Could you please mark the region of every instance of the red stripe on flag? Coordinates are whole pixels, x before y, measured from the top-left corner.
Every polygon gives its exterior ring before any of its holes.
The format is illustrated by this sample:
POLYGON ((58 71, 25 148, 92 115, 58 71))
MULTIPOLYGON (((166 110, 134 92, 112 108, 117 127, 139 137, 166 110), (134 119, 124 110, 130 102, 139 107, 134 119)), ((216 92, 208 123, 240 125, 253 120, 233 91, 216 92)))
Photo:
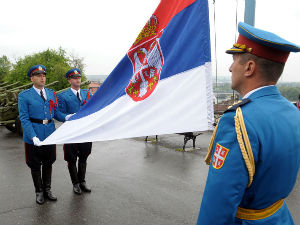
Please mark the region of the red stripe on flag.
POLYGON ((175 15, 177 14, 185 8, 187 7, 196 1, 197 0, 162 0, 157 8, 154 13, 154 15, 158 17, 160 20, 160 30, 164 29, 175 15))
POLYGON ((136 48, 138 46, 154 38, 157 38, 161 36, 162 32, 163 29, 167 26, 174 16, 187 7, 195 2, 197 0, 161 0, 161 1, 157 8, 149 20, 143 28, 142 30, 133 44, 130 49, 129 52, 136 48))

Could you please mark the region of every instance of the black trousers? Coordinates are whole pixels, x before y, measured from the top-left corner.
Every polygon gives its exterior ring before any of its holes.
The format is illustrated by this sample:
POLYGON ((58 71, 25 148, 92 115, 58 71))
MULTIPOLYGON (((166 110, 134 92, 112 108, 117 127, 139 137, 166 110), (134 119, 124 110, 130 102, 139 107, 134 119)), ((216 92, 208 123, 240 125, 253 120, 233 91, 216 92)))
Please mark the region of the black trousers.
POLYGON ((56 145, 35 146, 32 144, 25 143, 25 158, 27 166, 33 170, 40 170, 42 164, 45 167, 50 167, 56 160, 56 145))
POLYGON ((77 159, 77 157, 79 158, 79 162, 84 163, 86 163, 88 157, 91 153, 92 146, 92 142, 85 142, 87 143, 82 143, 64 144, 63 150, 64 148, 64 158, 68 163, 72 163, 72 164, 76 163, 77 159))

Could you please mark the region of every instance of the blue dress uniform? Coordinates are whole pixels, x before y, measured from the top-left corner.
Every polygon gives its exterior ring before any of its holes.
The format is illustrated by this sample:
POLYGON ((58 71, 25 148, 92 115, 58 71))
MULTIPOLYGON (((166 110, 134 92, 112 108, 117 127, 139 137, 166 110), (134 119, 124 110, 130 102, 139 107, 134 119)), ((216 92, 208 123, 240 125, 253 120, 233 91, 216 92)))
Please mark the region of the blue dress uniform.
POLYGON ((81 107, 90 99, 91 95, 90 91, 86 89, 80 89, 80 94, 81 98, 79 101, 76 95, 72 92, 71 88, 68 89, 62 92, 57 95, 58 101, 58 106, 60 111, 69 114, 67 113, 72 114, 78 112, 81 107))
MULTIPOLYGON (((76 194, 81 194, 81 191, 88 192, 92 191, 86 186, 85 178, 87 163, 87 159, 91 152, 92 144, 90 141, 85 143, 80 143, 64 144, 64 158, 68 163, 68 168, 73 186, 73 189, 76 194), (76 165, 77 159, 78 157, 78 170, 76 165)), ((78 112, 83 105, 90 99, 91 95, 90 91, 86 89, 80 89, 80 95, 77 97, 73 92, 71 88, 58 94, 59 110, 64 113, 71 114, 78 112)), ((81 77, 81 71, 76 68, 69 70, 66 74, 66 78, 70 79, 78 77, 81 77)))
POLYGON ((57 98, 53 90, 45 88, 47 99, 47 101, 44 101, 39 94, 35 91, 33 87, 32 88, 25 90, 20 93, 18 98, 19 116, 22 124, 23 130, 23 138, 24 142, 29 144, 33 144, 32 138, 36 136, 42 141, 55 131, 54 120, 47 124, 37 123, 31 122, 30 118, 41 120, 50 120, 54 118, 64 123, 66 114, 62 113, 58 110, 57 102, 57 98))
MULTIPOLYGON (((294 223, 286 204, 284 200, 292 190, 295 184, 299 168, 300 158, 300 111, 282 96, 276 86, 271 85, 259 88, 248 97, 232 107, 224 113, 213 135, 211 150, 208 155, 210 166, 197 223, 201 225, 231 225, 235 224, 268 225, 293 225, 294 223), (244 154, 240 142, 245 143, 249 140, 251 152, 244 154), (240 135, 243 130, 241 124, 245 125, 247 135, 239 139, 240 135), (251 167, 251 160, 245 160, 252 155, 253 159, 253 167, 251 167), (239 119, 242 114, 243 121, 239 119)), ((266 33, 243 23, 239 23, 239 33, 253 41, 257 38, 266 42, 270 42, 274 45, 286 45, 279 37, 275 41, 273 36, 266 33)), ((241 53, 249 50, 254 46, 249 39, 247 45, 239 42, 227 53, 241 53)), ((292 44, 287 46, 300 51, 298 46, 292 44)), ((287 56, 282 51, 281 59, 286 60, 287 56)), ((265 58, 269 59, 270 51, 265 58)), ((262 52, 260 57, 265 57, 262 52)), ((266 44, 261 42, 261 46, 266 44)), ((292 51, 288 48, 287 52, 292 51)))
MULTIPOLYGON (((53 118, 63 122, 65 119, 66 115, 58 111, 57 104, 57 99, 53 90, 44 88, 46 96, 45 101, 33 87, 23 91, 19 94, 18 99, 19 116, 23 130, 23 139, 25 143, 25 153, 26 163, 31 170, 31 171, 36 193, 36 199, 37 203, 42 204, 44 203, 44 196, 51 200, 56 200, 56 198, 51 191, 51 183, 52 165, 56 159, 56 145, 40 146, 35 146, 32 139, 35 137, 42 141, 55 131, 55 127, 53 118), (41 165, 42 167, 42 175, 41 172, 41 165)), ((42 65, 37 65, 30 68, 28 72, 28 77, 35 76, 41 74, 46 74, 46 68, 42 65)))

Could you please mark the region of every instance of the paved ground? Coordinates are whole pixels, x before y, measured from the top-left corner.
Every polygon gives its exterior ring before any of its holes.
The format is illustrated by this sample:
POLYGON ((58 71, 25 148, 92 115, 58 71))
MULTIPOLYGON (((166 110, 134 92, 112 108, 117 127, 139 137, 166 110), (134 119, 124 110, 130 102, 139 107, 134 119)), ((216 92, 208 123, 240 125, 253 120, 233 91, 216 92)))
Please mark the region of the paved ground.
MULTIPOLYGON (((87 180, 92 189, 92 193, 79 196, 73 194, 70 178, 63 158, 62 145, 57 145, 57 159, 53 168, 53 190, 59 199, 56 203, 48 202, 41 206, 35 203, 34 189, 29 170, 24 162, 24 148, 22 139, 11 133, 1 126, 0 129, 0 224, 83 224, 194 224, 197 218, 206 178, 208 168, 203 161, 211 133, 205 133, 197 138, 196 150, 192 152, 182 152, 176 151, 182 147, 183 136, 177 135, 169 135, 159 136, 159 142, 144 142, 143 138, 130 139, 105 142, 98 142, 93 144, 93 151, 88 161, 87 180)), ((300 175, 295 189, 286 201, 293 215, 296 224, 300 225, 300 175)), ((188 142, 189 151, 192 143, 188 142)))

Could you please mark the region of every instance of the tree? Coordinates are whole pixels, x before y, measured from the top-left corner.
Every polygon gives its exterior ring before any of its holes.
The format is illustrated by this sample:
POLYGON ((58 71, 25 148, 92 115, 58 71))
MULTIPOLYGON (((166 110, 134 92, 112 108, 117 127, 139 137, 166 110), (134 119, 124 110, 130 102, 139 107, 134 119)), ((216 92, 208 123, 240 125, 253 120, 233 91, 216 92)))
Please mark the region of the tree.
POLYGON ((0 81, 3 81, 4 77, 7 76, 11 68, 11 63, 8 58, 7 56, 3 55, 4 56, 0 57, 0 81))
MULTIPOLYGON (((48 49, 42 52, 36 53, 32 55, 28 55, 23 58, 18 59, 14 65, 13 63, 13 68, 9 74, 6 78, 7 81, 14 82, 19 81, 23 84, 30 82, 27 75, 28 70, 34 65, 41 64, 46 67, 47 76, 46 74, 48 84, 54 81, 59 81, 59 83, 51 88, 58 90, 68 87, 69 83, 65 77, 65 73, 72 67, 72 60, 77 59, 77 63, 81 63, 82 67, 84 66, 83 62, 83 58, 79 58, 73 57, 71 60, 67 55, 65 50, 60 47, 57 51, 52 49, 48 49)), ((82 80, 86 80, 86 77, 82 73, 82 80)))
POLYGON ((86 78, 84 69, 85 65, 83 62, 84 58, 81 58, 74 53, 70 53, 69 56, 69 63, 72 68, 77 68, 81 70, 82 75, 81 80, 82 82, 86 80, 88 78, 86 78))
POLYGON ((299 89, 298 87, 294 87, 279 85, 278 87, 282 95, 290 101, 297 101, 298 99, 299 93, 299 89))

